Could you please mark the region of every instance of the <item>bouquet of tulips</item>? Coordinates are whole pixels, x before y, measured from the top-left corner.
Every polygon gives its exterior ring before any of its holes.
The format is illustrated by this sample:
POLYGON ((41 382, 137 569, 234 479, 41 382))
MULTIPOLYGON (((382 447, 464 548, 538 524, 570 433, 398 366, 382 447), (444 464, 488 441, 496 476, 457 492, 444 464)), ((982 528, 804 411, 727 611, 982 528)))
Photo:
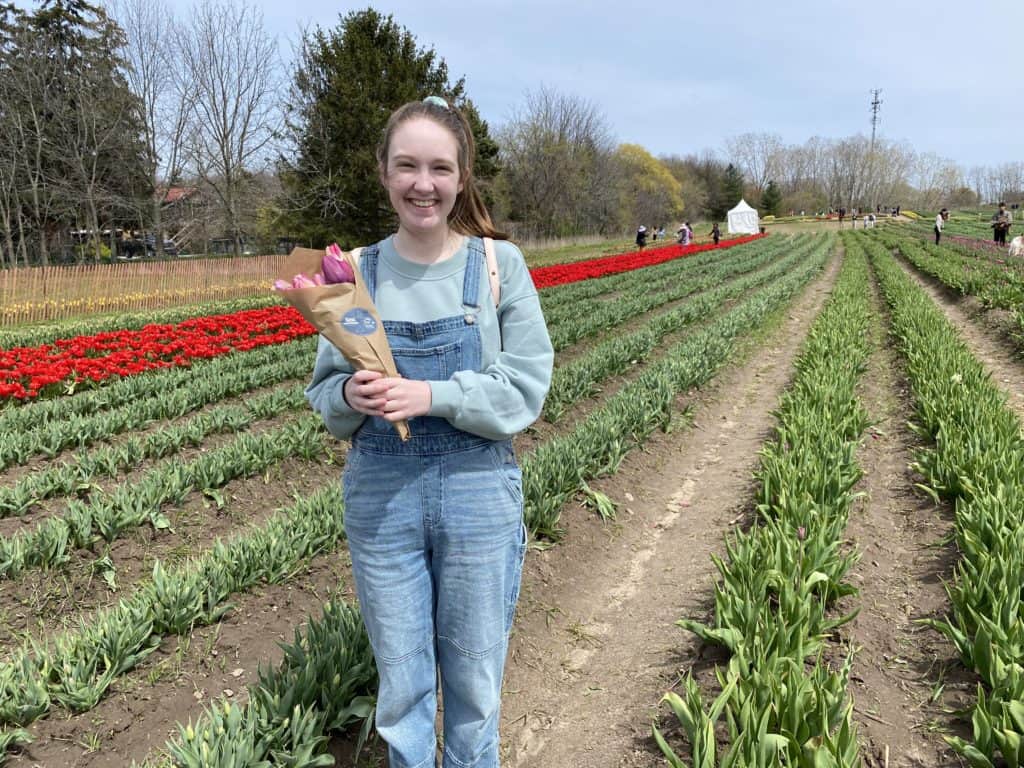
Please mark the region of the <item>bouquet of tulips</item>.
MULTIPOLYGON (((399 376, 380 318, 363 282, 360 270, 351 253, 344 253, 336 243, 323 250, 295 248, 285 262, 272 287, 343 354, 355 368, 379 371, 388 376, 399 376)), ((404 441, 411 435, 406 421, 395 422, 396 429, 404 441)))

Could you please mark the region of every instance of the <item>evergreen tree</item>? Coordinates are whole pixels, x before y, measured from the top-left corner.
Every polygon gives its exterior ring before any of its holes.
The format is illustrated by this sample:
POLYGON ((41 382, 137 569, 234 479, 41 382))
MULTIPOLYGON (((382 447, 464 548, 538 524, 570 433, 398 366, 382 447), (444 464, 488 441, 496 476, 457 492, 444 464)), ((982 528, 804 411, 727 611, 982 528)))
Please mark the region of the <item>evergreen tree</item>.
POLYGON ((716 220, 725 218, 725 213, 729 210, 737 205, 743 197, 744 191, 744 180, 742 174, 736 166, 731 163, 726 167, 721 189, 722 189, 720 203, 724 209, 716 220))
POLYGON ((347 14, 333 30, 316 29, 304 39, 288 106, 291 117, 285 126, 294 147, 291 156, 281 158, 279 166, 284 193, 280 204, 282 225, 289 227, 289 234, 318 247, 335 240, 348 247, 377 240, 394 227, 394 216, 380 181, 375 153, 390 113, 401 104, 433 94, 443 96, 464 109, 478 145, 474 168, 487 198, 487 179, 496 173, 498 150, 478 112, 465 97, 463 79, 449 84, 447 65, 434 51, 417 47, 416 38, 387 15, 368 9, 347 14))
POLYGON ((778 216, 782 199, 782 194, 778 187, 773 180, 769 180, 766 188, 761 200, 761 207, 763 214, 767 215, 778 216))
POLYGON ((124 34, 102 9, 82 0, 45 0, 37 10, 24 14, 12 13, 9 7, 0 8, 0 125, 0 139, 16 154, 17 164, 9 164, 13 175, 1 184, 6 191, 0 223, 6 230, 3 240, 11 264, 15 258, 12 230, 17 230, 17 249, 23 258, 47 262, 52 249, 66 244, 71 229, 85 228, 94 232, 93 255, 105 253, 96 236, 99 230, 132 218, 137 209, 142 147, 138 125, 138 102, 129 91, 124 75, 124 34))

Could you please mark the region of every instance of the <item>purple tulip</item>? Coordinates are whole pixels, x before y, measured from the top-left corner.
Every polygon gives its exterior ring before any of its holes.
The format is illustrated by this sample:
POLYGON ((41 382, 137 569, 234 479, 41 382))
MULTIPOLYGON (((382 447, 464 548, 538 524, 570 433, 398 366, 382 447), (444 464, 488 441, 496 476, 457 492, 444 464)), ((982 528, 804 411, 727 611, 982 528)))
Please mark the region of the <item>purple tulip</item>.
POLYGON ((326 253, 322 261, 323 276, 327 284, 348 283, 355 283, 355 277, 351 265, 345 258, 338 244, 333 244, 326 249, 326 253))

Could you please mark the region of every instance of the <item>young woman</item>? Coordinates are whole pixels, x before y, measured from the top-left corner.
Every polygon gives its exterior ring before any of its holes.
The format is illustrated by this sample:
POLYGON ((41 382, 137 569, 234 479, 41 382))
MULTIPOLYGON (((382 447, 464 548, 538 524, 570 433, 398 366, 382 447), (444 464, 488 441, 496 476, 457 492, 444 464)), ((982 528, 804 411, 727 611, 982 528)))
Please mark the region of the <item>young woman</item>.
POLYGON ((500 693, 509 632, 517 599, 526 541, 522 517, 522 484, 510 438, 537 419, 550 383, 554 355, 536 292, 520 251, 495 230, 473 182, 474 138, 463 115, 440 96, 401 106, 389 119, 378 153, 380 177, 400 222, 396 234, 363 250, 359 264, 386 331, 401 378, 353 368, 321 337, 308 398, 334 436, 352 439, 343 475, 344 516, 358 597, 380 674, 376 726, 388 746, 391 768, 435 766, 438 671, 444 708, 443 767, 498 767, 500 693), (495 238, 501 302, 495 307, 481 237, 495 238), (403 443, 391 425, 408 418, 412 437, 403 443))

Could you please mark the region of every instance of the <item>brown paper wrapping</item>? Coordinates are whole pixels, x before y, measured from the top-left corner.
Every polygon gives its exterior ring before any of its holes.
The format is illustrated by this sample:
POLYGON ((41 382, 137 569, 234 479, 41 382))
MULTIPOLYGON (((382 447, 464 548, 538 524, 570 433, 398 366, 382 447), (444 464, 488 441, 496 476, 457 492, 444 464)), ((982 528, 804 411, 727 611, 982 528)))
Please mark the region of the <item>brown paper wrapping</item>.
MULTIPOLYGON (((293 289, 278 292, 280 296, 297 309, 324 337, 328 339, 357 370, 367 369, 380 372, 391 377, 399 376, 381 320, 366 288, 359 266, 348 251, 343 255, 352 267, 356 282, 293 289)), ((277 278, 290 283, 294 276, 301 273, 311 278, 316 272, 322 272, 321 265, 325 250, 294 248, 285 261, 277 278)), ((402 441, 410 439, 410 430, 405 420, 393 423, 402 441)))

